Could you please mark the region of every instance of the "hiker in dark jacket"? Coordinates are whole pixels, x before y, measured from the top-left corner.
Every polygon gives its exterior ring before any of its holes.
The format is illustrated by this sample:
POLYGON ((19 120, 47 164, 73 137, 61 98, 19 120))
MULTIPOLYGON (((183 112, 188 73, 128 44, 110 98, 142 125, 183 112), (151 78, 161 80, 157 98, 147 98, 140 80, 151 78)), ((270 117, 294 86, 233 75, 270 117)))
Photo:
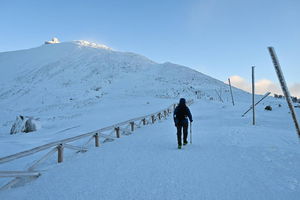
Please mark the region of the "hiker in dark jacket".
POLYGON ((186 100, 183 98, 181 98, 178 105, 175 109, 173 114, 175 126, 177 127, 177 134, 178 148, 181 149, 182 143, 182 128, 183 130, 183 145, 185 145, 189 142, 187 142, 188 130, 188 119, 187 119, 188 117, 191 123, 193 121, 191 113, 189 109, 186 105, 186 100))

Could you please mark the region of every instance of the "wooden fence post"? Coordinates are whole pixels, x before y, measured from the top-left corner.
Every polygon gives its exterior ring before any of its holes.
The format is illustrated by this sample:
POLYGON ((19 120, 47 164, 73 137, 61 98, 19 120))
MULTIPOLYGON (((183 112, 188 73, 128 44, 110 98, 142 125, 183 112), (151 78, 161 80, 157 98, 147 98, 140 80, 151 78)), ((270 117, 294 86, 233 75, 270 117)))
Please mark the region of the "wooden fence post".
POLYGON ((254 70, 254 66, 252 66, 252 104, 253 118, 253 125, 255 125, 255 85, 254 70))
POLYGON ((161 120, 161 113, 158 113, 158 119, 161 120))
POLYGON ((232 101, 233 107, 234 105, 234 100, 232 90, 230 78, 228 78, 229 86, 230 86, 230 90, 232 101))
POLYGON ((94 135, 95 139, 95 146, 98 147, 100 146, 99 139, 99 134, 97 133, 94 135))
POLYGON ((142 119, 143 125, 146 125, 146 119, 144 119, 146 118, 142 119))
POLYGON ((118 127, 115 128, 116 136, 118 138, 120 138, 120 128, 118 127))
POLYGON ((57 146, 58 154, 58 163, 64 162, 63 161, 63 157, 64 149, 63 144, 61 144, 57 146))
POLYGON ((131 128, 132 133, 134 130, 134 122, 130 122, 131 128))
POLYGON ((277 56, 273 47, 268 47, 269 52, 273 62, 274 67, 278 77, 280 84, 288 105, 291 112, 292 118, 294 122, 299 139, 300 137, 300 128, 297 119, 295 111, 293 106, 288 88, 282 72, 277 56))
POLYGON ((155 116, 153 115, 151 117, 153 125, 155 122, 155 116))

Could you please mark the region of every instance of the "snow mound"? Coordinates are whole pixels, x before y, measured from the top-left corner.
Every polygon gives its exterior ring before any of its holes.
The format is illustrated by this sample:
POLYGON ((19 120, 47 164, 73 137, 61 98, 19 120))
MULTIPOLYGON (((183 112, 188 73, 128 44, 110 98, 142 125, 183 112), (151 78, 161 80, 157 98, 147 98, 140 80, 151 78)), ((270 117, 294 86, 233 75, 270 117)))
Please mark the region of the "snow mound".
POLYGON ((105 45, 101 44, 99 44, 83 40, 77 40, 79 41, 75 41, 75 43, 82 46, 86 46, 94 48, 98 48, 103 49, 111 50, 113 49, 105 45))

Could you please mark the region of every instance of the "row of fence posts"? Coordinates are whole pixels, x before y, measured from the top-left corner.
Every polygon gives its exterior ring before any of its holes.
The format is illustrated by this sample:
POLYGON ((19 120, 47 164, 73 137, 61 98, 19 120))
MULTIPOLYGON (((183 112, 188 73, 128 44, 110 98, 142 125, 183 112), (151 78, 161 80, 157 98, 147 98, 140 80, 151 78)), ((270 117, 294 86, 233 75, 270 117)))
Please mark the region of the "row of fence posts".
MULTIPOLYGON (((157 115, 159 121, 160 120, 164 117, 166 118, 171 112, 171 111, 168 107, 168 109, 163 111, 163 116, 162 113, 161 112, 154 114, 150 116, 151 120, 151 123, 154 124, 156 120, 156 116, 154 116, 157 115)), ((55 148, 57 148, 58 156, 57 161, 58 163, 62 163, 64 159, 64 144, 60 144, 55 148)), ((95 147, 99 147, 100 146, 99 133, 95 133, 95 135, 93 136, 95 140, 95 147)), ((116 138, 120 138, 121 136, 120 130, 121 131, 120 127, 115 127, 114 129, 116 136, 116 138)), ((129 123, 131 132, 133 132, 135 129, 135 123, 136 122, 132 121, 130 122, 129 123)), ((147 121, 146 117, 141 120, 143 125, 147 125, 147 121)), ((173 104, 173 108, 174 110, 177 105, 178 104, 173 104)))
MULTIPOLYGON (((163 116, 166 118, 171 112, 171 111, 168 107, 168 109, 163 111, 163 115, 162 117, 162 113, 160 112, 156 114, 151 115, 151 123, 154 124, 156 120, 156 116, 157 114, 158 120, 161 120, 163 116)), ((58 157, 57 162, 59 163, 63 162, 64 154, 64 144, 59 144, 57 147, 58 157)), ((99 147, 100 146, 99 133, 95 133, 95 135, 93 136, 95 140, 95 147, 99 147)), ((120 138, 121 136, 120 131, 121 131, 120 127, 115 127, 114 129, 116 136, 116 138, 120 138)), ((133 121, 131 122, 129 122, 131 130, 132 133, 135 129, 135 122, 133 121)), ((142 119, 142 123, 143 125, 147 125, 147 122, 146 117, 142 119)), ((173 110, 176 108, 177 104, 173 104, 173 110)))
MULTIPOLYGON (((112 133, 115 133, 117 139, 121 137, 122 126, 126 126, 126 130, 128 126, 125 125, 129 123, 130 132, 134 132, 136 127, 140 127, 140 124, 146 125, 149 124, 154 124, 158 120, 166 119, 167 117, 178 104, 173 104, 173 105, 162 111, 147 116, 134 119, 124 122, 90 133, 88 133, 70 138, 65 139, 61 141, 55 142, 56 145, 51 146, 51 143, 34 148, 30 150, 25 151, 1 158, 0 159, 0 163, 4 163, 27 156, 31 155, 44 150, 48 148, 52 148, 52 150, 38 160, 34 162, 34 164, 25 171, 0 171, 0 178, 7 177, 14 177, 14 179, 10 181, 6 184, 0 188, 2 190, 10 188, 21 180, 21 177, 36 177, 40 176, 40 173, 34 170, 37 166, 39 164, 44 161, 57 151, 57 162, 61 164, 64 160, 64 148, 76 150, 78 152, 85 152, 88 150, 84 146, 93 140, 94 140, 95 147, 100 147, 100 137, 112 138, 109 135, 105 136, 100 132, 110 130, 112 129, 112 133), (74 146, 67 143, 89 136, 90 137, 86 143, 82 147, 74 146), (50 147, 44 147, 49 146, 50 147)), ((191 104, 192 102, 191 100, 186 103, 191 104)))

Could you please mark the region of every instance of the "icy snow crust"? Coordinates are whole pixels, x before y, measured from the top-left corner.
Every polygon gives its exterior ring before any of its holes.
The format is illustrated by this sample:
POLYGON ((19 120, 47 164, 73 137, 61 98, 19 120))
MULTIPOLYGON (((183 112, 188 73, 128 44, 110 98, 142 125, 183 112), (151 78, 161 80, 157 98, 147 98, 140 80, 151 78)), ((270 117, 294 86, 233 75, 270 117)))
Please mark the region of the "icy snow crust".
MULTIPOLYGON (((136 117, 148 114, 162 109, 177 101, 182 96, 196 101, 190 108, 194 117, 193 130, 193 143, 178 151, 176 143, 176 131, 171 118, 161 122, 138 129, 131 136, 124 136, 110 143, 105 143, 97 149, 91 144, 87 153, 79 154, 66 150, 64 163, 56 165, 56 154, 48 161, 40 166, 37 170, 44 170, 41 177, 31 182, 21 183, 16 188, 0 192, 0 199, 143 199, 274 199, 298 199, 300 194, 300 153, 298 139, 285 102, 268 98, 257 107, 257 125, 252 127, 250 112, 242 119, 241 114, 248 109, 251 101, 249 94, 234 88, 236 106, 232 106, 228 88, 224 83, 188 68, 170 63, 159 64, 137 54, 120 52, 104 48, 97 48, 75 42, 70 42, 43 46, 27 50, 0 53, 0 125, 0 157, 45 144, 50 142, 84 133, 136 117), (10 127, 17 114, 39 117, 42 123, 42 130, 29 134, 8 135, 10 127), (264 111, 265 105, 273 105, 273 112, 264 111), (221 92, 224 103, 219 100, 215 90, 221 92)), ((46 151, 30 157, 26 157, 0 166, 0 171, 27 169, 33 161, 44 155, 46 151)), ((1 185, 10 179, 0 179, 1 185)), ((296 109, 299 117, 299 109, 296 109)))

